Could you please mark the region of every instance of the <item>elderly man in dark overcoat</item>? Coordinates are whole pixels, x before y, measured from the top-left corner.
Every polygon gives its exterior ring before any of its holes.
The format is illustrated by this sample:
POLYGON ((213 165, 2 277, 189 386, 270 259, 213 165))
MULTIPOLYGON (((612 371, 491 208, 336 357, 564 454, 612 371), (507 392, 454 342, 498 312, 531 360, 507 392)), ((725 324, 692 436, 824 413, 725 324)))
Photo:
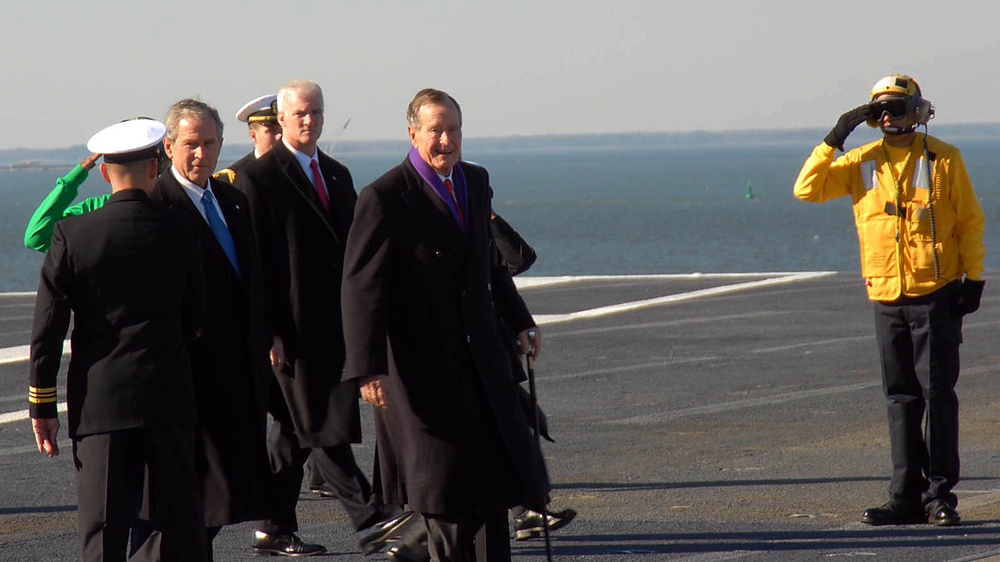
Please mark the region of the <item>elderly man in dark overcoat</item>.
POLYGON ((228 183, 212 178, 223 140, 223 125, 217 111, 200 100, 184 99, 172 105, 166 117, 167 135, 163 142, 172 166, 158 177, 154 196, 163 204, 189 217, 201 243, 208 298, 204 323, 189 350, 195 378, 201 440, 200 469, 211 560, 211 542, 224 525, 260 519, 271 513, 270 468, 266 447, 267 404, 271 378, 267 359, 269 336, 264 326, 262 277, 245 197, 228 183))
POLYGON ((237 176, 236 187, 247 194, 254 228, 259 243, 265 279, 265 307, 275 337, 271 357, 276 385, 271 407, 275 422, 270 431, 269 442, 277 506, 276 514, 256 531, 255 551, 300 555, 318 554, 325 550, 322 546, 304 543, 298 538, 295 512, 303 477, 303 465, 315 449, 314 467, 332 488, 358 531, 386 519, 364 473, 357 466, 350 445, 362 440, 357 384, 341 381, 345 357, 341 317, 340 287, 345 243, 357 197, 348 169, 318 149, 317 143, 323 128, 324 106, 322 90, 313 82, 297 80, 284 85, 278 92, 277 110, 283 138, 271 151, 245 166, 237 176))
POLYGON ((409 106, 408 116, 412 150, 404 161, 361 191, 347 245, 342 299, 348 356, 346 379, 359 381, 362 398, 375 406, 378 462, 385 502, 405 505, 424 516, 432 560, 465 561, 475 560, 475 534, 488 519, 500 518, 505 529, 506 509, 519 503, 534 505, 545 499, 549 486, 541 454, 519 400, 498 318, 502 317, 516 332, 523 350, 538 354, 542 337, 506 270, 498 264, 490 230, 491 192, 487 170, 459 160, 461 153, 461 112, 456 100, 442 91, 429 89, 419 92, 409 106))

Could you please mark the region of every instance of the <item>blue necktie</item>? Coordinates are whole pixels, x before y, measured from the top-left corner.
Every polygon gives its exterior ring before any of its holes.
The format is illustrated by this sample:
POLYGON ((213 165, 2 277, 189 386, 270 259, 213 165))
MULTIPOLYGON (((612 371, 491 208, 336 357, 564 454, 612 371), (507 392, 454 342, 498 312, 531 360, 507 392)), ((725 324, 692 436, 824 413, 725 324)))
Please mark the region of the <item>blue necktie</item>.
POLYGON ((205 188, 201 200, 209 225, 212 231, 239 276, 240 271, 235 243, 230 232, 218 212, 213 202, 214 198, 212 192, 205 188))

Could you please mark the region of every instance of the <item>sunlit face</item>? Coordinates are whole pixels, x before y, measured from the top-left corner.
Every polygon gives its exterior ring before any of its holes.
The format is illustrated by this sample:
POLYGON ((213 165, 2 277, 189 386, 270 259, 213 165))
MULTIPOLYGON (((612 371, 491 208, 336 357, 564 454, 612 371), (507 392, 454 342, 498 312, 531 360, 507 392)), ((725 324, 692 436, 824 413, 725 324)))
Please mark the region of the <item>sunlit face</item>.
POLYGON ((205 187, 217 164, 222 142, 218 129, 214 121, 204 121, 189 117, 184 117, 179 121, 177 137, 172 141, 168 138, 164 139, 164 147, 175 169, 188 180, 201 187, 205 187))
POLYGON ((408 130, 412 144, 417 150, 422 159, 439 174, 445 176, 450 175, 452 169, 458 162, 461 156, 462 133, 461 126, 461 119, 457 109, 450 103, 443 105, 429 103, 421 106, 417 113, 418 119, 418 127, 409 126, 408 130))
POLYGON ((259 156, 262 156, 268 152, 280 141, 281 135, 281 127, 276 123, 255 123, 249 127, 249 135, 259 156))
POLYGON ((282 132, 282 137, 290 146, 310 156, 315 152, 316 144, 322 132, 324 119, 324 105, 322 96, 314 93, 305 93, 301 95, 295 91, 290 91, 277 115, 282 132))

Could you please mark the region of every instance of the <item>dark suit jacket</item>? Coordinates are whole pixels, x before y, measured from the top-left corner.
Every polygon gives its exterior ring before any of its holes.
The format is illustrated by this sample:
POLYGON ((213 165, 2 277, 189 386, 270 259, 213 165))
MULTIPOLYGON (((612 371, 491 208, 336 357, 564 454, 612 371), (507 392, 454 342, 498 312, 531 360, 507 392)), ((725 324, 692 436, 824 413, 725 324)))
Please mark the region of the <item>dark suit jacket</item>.
POLYGON ((347 248, 343 294, 345 333, 348 347, 347 376, 350 380, 384 373, 388 409, 375 411, 379 469, 386 503, 406 504, 419 512, 457 514, 540 501, 549 490, 543 460, 519 401, 497 317, 501 312, 516 332, 535 324, 504 267, 498 265, 490 231, 491 190, 486 170, 463 162, 468 188, 467 233, 463 233, 443 202, 423 180, 408 159, 362 190, 347 248))
POLYGON ((245 197, 228 183, 212 179, 211 186, 236 245, 241 274, 237 274, 207 223, 171 171, 167 170, 157 181, 157 196, 164 205, 187 216, 203 250, 208 299, 207 313, 198 337, 190 350, 195 377, 202 438, 202 477, 207 526, 216 526, 264 518, 270 505, 269 485, 270 469, 266 448, 266 416, 271 375, 268 361, 269 337, 264 325, 262 279, 245 197))
MULTIPOLYGON (((56 224, 50 249, 43 264, 37 296, 31 342, 31 387, 54 388, 71 313, 75 314, 71 356, 67 378, 69 410, 69 436, 74 439, 92 434, 136 428, 163 428, 196 425, 194 383, 184 341, 200 321, 205 298, 199 246, 181 218, 150 202, 141 190, 128 190, 113 194, 105 207, 83 215, 64 219, 56 224)), ((32 406, 31 417, 55 417, 55 402, 32 406)))
POLYGON ((267 316, 274 333, 283 339, 290 366, 273 374, 284 400, 272 400, 272 414, 279 420, 293 427, 302 447, 320 447, 360 441, 361 433, 357 389, 354 383, 341 384, 344 356, 340 295, 344 247, 357 197, 348 168, 321 152, 318 159, 328 189, 331 211, 327 214, 311 182, 285 145, 280 143, 265 155, 242 168, 235 185, 247 196, 264 272, 267 316))

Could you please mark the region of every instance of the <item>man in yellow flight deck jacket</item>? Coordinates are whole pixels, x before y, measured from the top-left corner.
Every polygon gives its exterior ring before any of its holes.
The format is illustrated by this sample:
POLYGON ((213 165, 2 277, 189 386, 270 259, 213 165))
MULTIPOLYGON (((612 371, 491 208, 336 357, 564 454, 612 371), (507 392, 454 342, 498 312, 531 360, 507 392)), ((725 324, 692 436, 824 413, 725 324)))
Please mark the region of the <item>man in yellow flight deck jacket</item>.
POLYGON ((861 521, 871 525, 930 523, 941 526, 960 525, 956 496, 952 490, 959 478, 957 381, 963 316, 978 309, 983 289, 984 217, 958 149, 926 134, 926 124, 935 110, 922 96, 918 83, 909 76, 891 75, 879 80, 872 89, 870 102, 847 112, 807 159, 794 186, 794 194, 801 200, 819 202, 850 195, 859 237, 862 271, 870 299, 874 302, 877 342, 879 347, 888 412, 893 469, 887 504, 864 510, 861 521), (856 126, 865 121, 884 132, 882 139, 854 149, 835 159, 836 152, 856 126), (921 428, 926 409, 927 429, 921 428))

